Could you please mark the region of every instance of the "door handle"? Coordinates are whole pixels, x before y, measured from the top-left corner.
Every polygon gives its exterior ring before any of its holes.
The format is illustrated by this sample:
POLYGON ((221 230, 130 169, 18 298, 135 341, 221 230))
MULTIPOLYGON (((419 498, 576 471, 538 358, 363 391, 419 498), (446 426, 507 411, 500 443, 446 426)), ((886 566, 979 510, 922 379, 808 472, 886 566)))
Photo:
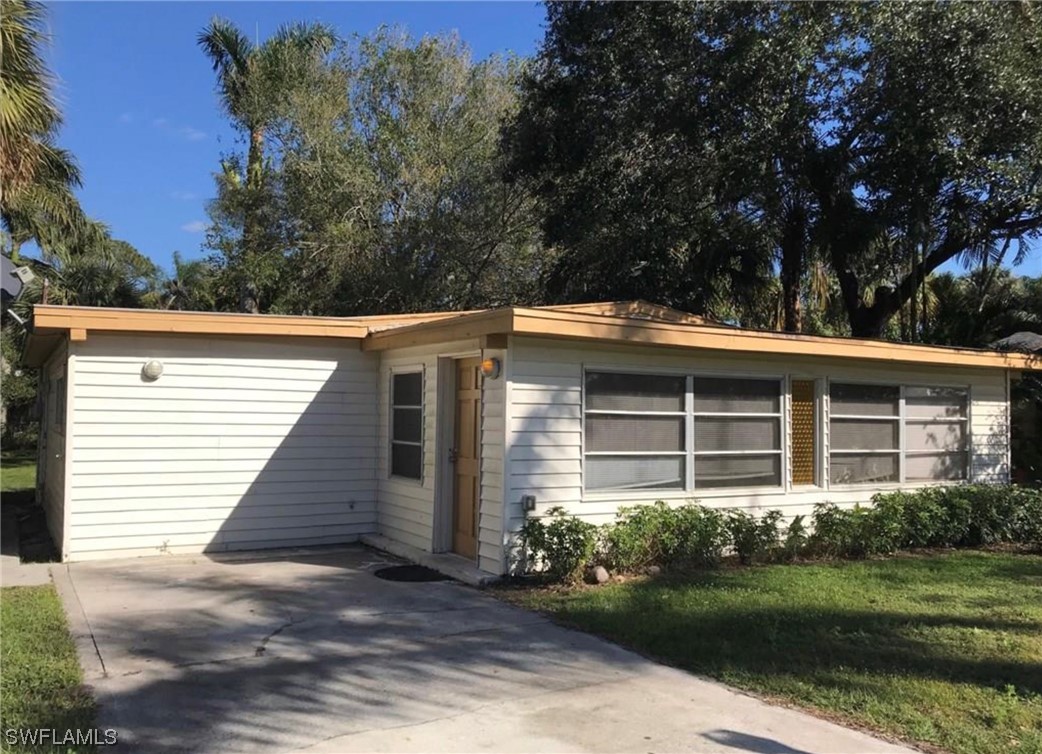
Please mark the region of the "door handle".
POLYGON ((450 463, 456 463, 459 456, 457 448, 450 448, 448 455, 450 463))

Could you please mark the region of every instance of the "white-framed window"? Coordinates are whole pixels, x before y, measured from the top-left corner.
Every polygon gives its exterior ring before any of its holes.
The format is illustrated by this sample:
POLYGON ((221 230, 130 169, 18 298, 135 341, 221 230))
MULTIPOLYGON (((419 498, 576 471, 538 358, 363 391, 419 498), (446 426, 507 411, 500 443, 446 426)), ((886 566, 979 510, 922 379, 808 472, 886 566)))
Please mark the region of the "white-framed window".
POLYGON ((830 484, 862 484, 897 482, 900 478, 900 387, 891 385, 871 385, 832 382, 830 386, 830 432, 829 436, 830 458, 830 484))
POLYGON ((683 376, 598 372, 587 372, 585 382, 585 451, 584 476, 586 490, 684 489, 686 477, 687 378, 683 376))
POLYGON ((730 378, 688 375, 630 373, 590 370, 585 373, 584 396, 584 486, 587 491, 688 490, 733 487, 780 487, 782 472, 782 408, 780 379, 730 378))
POLYGON ((779 487, 782 479, 782 416, 781 383, 778 379, 700 377, 695 375, 693 397, 694 441, 694 489, 737 487, 779 487))
POLYGON ((968 391, 964 388, 879 385, 833 382, 830 386, 830 484, 842 485, 967 479, 968 474, 968 391))
POLYGON ((417 480, 422 480, 423 462, 423 419, 424 415, 423 394, 423 370, 397 372, 391 373, 390 460, 390 475, 417 480))

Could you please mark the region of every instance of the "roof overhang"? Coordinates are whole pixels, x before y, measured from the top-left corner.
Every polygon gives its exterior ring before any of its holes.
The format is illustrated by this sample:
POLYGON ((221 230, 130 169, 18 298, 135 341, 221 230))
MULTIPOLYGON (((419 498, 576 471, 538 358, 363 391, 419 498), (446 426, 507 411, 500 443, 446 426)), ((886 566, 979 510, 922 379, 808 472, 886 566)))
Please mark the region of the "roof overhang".
POLYGON ((458 320, 417 324, 370 335, 363 343, 363 350, 383 350, 495 335, 529 336, 563 339, 788 356, 854 359, 864 361, 963 367, 1022 369, 1042 369, 1042 358, 1025 354, 909 344, 866 339, 827 337, 742 329, 715 324, 659 321, 551 308, 509 308, 465 317, 458 320))
POLYGON ((505 344, 506 336, 524 336, 615 344, 625 344, 790 357, 838 358, 877 363, 918 364, 945 367, 1003 368, 1016 371, 1042 368, 1042 357, 1032 354, 942 347, 864 339, 815 336, 745 329, 712 323, 700 317, 642 302, 610 302, 554 307, 512 307, 488 310, 343 318, 192 312, 36 305, 25 360, 31 366, 41 365, 61 339, 86 340, 91 332, 148 333, 226 336, 279 336, 337 338, 354 341, 363 351, 379 351, 477 339, 487 346, 505 344))
POLYGON ((197 312, 46 305, 35 305, 24 360, 29 366, 40 366, 65 336, 74 341, 85 341, 91 332, 130 333, 150 333, 221 336, 282 336, 350 339, 359 342, 369 334, 370 329, 367 325, 342 318, 197 312))

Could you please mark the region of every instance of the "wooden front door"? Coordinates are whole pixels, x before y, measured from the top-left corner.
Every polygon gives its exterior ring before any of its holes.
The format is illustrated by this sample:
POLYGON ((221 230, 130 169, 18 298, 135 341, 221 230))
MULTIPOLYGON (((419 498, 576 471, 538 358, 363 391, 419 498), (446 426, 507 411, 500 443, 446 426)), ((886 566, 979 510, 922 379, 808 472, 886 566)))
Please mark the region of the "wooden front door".
POLYGON ((468 558, 477 558, 480 452, 481 389, 480 358, 469 358, 456 360, 456 389, 454 445, 452 451, 454 486, 453 509, 453 551, 468 558))

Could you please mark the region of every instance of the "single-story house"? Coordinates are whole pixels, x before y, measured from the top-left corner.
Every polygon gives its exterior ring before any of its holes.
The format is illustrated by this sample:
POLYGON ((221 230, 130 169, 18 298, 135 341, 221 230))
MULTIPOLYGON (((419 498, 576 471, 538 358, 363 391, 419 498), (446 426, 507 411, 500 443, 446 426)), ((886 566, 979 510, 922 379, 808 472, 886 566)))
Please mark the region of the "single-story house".
POLYGON ((27 363, 41 367, 43 405, 38 494, 63 560, 74 560, 331 544, 363 540, 400 549, 399 554, 456 553, 457 561, 491 576, 509 572, 515 535, 524 520, 556 506, 596 523, 611 520, 620 506, 662 500, 804 515, 818 502, 864 503, 879 491, 964 482, 1005 483, 1009 478, 1009 396, 1011 376, 1038 361, 1033 355, 756 331, 731 327, 643 301, 426 314, 337 318, 36 306, 26 351, 27 363))

